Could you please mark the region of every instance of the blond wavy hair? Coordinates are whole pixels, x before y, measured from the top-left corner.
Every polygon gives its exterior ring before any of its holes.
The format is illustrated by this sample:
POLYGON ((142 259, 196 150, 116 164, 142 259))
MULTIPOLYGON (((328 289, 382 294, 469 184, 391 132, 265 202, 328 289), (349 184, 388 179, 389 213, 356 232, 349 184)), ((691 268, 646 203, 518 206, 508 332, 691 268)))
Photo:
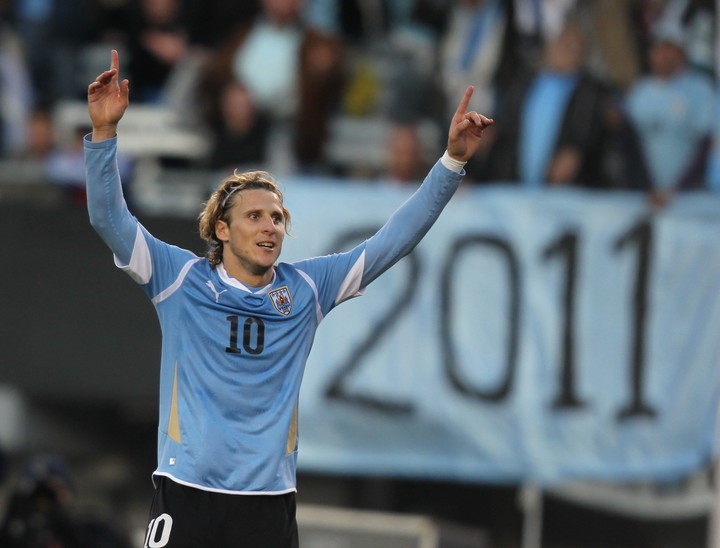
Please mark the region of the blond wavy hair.
MULTIPOLYGON (((210 263, 215 267, 223 261, 223 244, 218 238, 215 230, 217 222, 221 220, 230 224, 230 211, 240 193, 245 190, 256 189, 262 189, 270 191, 277 195, 282 206, 283 202, 283 194, 271 175, 264 171, 253 171, 238 173, 236 169, 233 175, 224 180, 215 190, 205 204, 203 209, 198 218, 200 235, 209 245, 206 255, 210 263)), ((283 206, 283 223, 287 234, 290 221, 290 212, 283 206)))

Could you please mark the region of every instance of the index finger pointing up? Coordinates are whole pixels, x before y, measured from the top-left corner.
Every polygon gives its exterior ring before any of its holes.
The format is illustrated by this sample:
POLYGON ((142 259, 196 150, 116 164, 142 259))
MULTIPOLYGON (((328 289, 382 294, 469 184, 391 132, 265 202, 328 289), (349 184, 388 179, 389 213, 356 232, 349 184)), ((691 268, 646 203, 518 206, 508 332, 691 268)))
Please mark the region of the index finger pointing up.
POLYGON ((117 50, 112 49, 114 50, 111 50, 111 62, 110 69, 115 69, 119 72, 119 55, 117 51, 117 50))
POLYGON ((473 94, 474 89, 473 86, 468 86, 463 97, 460 102, 456 111, 455 116, 463 116, 467 111, 470 99, 473 94))

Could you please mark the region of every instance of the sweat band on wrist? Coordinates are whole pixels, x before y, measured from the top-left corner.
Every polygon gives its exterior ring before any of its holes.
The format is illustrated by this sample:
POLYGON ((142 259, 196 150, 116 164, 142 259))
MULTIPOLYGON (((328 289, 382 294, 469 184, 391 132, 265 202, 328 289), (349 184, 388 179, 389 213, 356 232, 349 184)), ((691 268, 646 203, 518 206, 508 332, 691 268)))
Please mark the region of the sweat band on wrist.
POLYGON ((466 163, 465 161, 460 161, 455 159, 450 156, 447 149, 441 158, 442 164, 447 168, 458 173, 462 172, 463 168, 466 163))

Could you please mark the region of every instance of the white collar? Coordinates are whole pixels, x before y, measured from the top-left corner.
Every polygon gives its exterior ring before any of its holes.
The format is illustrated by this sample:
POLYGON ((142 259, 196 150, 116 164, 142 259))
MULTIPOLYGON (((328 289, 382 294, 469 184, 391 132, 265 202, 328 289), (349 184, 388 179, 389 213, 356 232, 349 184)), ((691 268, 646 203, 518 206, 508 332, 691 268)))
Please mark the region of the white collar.
POLYGON ((235 278, 228 275, 228 274, 224 267, 223 263, 219 263, 216 267, 221 280, 227 284, 252 294, 263 294, 267 293, 275 281, 276 273, 273 267, 273 275, 271 281, 267 285, 260 288, 253 288, 246 285, 235 278))

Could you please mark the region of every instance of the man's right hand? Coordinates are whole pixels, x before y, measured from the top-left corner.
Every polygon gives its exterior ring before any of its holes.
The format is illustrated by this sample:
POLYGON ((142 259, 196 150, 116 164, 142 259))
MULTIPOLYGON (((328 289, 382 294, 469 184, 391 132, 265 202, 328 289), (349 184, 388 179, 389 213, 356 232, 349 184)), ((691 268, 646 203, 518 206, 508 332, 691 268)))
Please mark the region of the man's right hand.
POLYGON ((127 79, 119 82, 119 53, 112 49, 110 69, 102 73, 88 87, 88 107, 93 129, 92 141, 101 141, 115 136, 118 123, 124 114, 129 104, 129 83, 127 79))

